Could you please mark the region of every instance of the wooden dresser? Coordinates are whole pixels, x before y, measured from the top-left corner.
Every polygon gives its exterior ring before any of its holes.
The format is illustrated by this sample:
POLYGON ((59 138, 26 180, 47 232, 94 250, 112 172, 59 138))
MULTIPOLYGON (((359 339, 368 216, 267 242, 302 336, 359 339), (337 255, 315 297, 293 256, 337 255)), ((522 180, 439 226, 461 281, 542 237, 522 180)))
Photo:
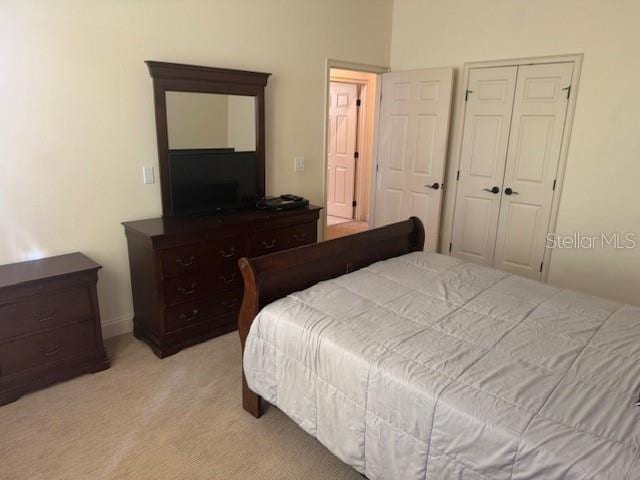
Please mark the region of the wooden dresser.
POLYGON ((197 218, 166 217, 122 223, 127 237, 134 307, 134 335, 149 344, 157 356, 163 358, 191 345, 237 329, 238 314, 243 296, 242 281, 237 262, 242 255, 252 257, 316 242, 320 207, 311 206, 303 209, 280 212, 254 210, 197 218))
POLYGON ((78 252, 44 259, 0 266, 0 405, 14 401, 26 392, 87 372, 95 372, 108 368, 109 364, 103 344, 96 290, 97 271, 102 267, 78 252))

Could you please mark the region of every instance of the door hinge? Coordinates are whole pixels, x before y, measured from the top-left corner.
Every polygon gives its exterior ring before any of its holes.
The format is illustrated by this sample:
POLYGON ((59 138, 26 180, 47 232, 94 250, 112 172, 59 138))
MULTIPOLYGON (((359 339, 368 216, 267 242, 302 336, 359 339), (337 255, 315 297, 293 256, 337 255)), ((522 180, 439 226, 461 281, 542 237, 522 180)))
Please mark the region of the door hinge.
POLYGON ((361 99, 357 99, 356 102, 356 106, 359 107, 361 106, 361 99))
POLYGON ((553 184, 552 190, 555 191, 557 183, 557 179, 554 179, 553 184))
POLYGON ((354 207, 354 209, 357 205, 357 201, 354 200, 352 203, 352 207, 354 207))
POLYGON ((359 158, 359 152, 355 151, 357 152, 354 152, 354 158, 357 159, 359 158))
POLYGON ((468 101, 469 94, 473 93, 473 91, 468 89, 465 92, 465 102, 468 101))
POLYGON ((452 251, 452 243, 450 243, 449 246, 449 253, 453 252, 452 251))
POLYGON ((541 262, 540 265, 539 272, 542 272, 543 268, 543 262, 541 262))
POLYGON ((456 180, 459 181, 460 177, 460 170, 458 170, 457 173, 456 180))
POLYGON ((569 99, 570 97, 571 90, 572 86, 570 84, 569 86, 562 89, 563 90, 567 92, 566 98, 569 99))

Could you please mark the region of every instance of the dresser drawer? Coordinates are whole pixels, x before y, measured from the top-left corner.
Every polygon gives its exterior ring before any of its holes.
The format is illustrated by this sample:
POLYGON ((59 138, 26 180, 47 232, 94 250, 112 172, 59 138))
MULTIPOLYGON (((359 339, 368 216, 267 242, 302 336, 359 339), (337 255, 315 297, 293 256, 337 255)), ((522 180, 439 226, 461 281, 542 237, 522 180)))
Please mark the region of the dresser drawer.
POLYGON ((164 285, 164 297, 166 305, 171 305, 216 294, 239 287, 241 284, 241 275, 238 266, 232 263, 228 264, 215 270, 202 272, 194 274, 185 275, 165 280, 164 285))
POLYGON ((305 223, 275 230, 260 232, 253 234, 250 239, 249 255, 252 257, 258 256, 315 242, 317 237, 316 223, 305 223))
POLYGON ((206 243, 201 246, 206 251, 207 263, 208 268, 212 268, 219 265, 230 264, 236 265, 239 258, 246 255, 246 237, 234 237, 230 238, 206 243))
POLYGON ((6 305, 0 306, 0 340, 70 323, 83 321, 91 318, 91 306, 88 288, 84 287, 54 293, 44 294, 6 305))
POLYGON ((30 368, 54 362, 96 350, 96 340, 93 322, 89 321, 73 325, 0 344, 0 375, 8 375, 26 370, 30 368))
POLYGON ((163 273, 164 277, 168 277, 207 270, 226 263, 235 264, 238 258, 245 255, 246 251, 245 245, 246 241, 240 237, 233 237, 225 239, 164 250, 162 252, 162 257, 163 273))
POLYGON ((199 251, 199 244, 170 249, 162 251, 162 267, 164 276, 172 276, 199 271, 205 269, 204 260, 199 251))
POLYGON ((167 309, 165 315, 166 320, 165 325, 166 332, 170 332, 193 325, 230 312, 239 310, 242 300, 242 289, 235 289, 221 294, 210 297, 206 297, 198 300, 181 304, 167 309))

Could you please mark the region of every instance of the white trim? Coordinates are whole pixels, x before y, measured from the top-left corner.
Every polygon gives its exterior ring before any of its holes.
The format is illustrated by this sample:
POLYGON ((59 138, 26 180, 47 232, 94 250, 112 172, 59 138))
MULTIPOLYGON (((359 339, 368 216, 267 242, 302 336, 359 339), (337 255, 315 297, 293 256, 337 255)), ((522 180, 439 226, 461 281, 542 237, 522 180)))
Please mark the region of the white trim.
POLYGON ((369 199, 369 211, 368 226, 370 229, 375 227, 375 214, 378 180, 378 147, 381 103, 382 81, 382 74, 379 74, 377 79, 375 96, 376 102, 373 121, 373 142, 371 158, 370 192, 369 199))
POLYGON ((130 333, 133 331, 133 312, 128 314, 122 315, 102 322, 102 334, 105 339, 130 333))
MULTIPOLYGON (((469 81, 470 70, 474 68, 482 68, 572 62, 574 65, 571 86, 571 93, 568 105, 558 167, 556 189, 553 195, 548 233, 555 233, 564 178, 572 129, 574 118, 581 71, 584 54, 567 54, 502 60, 469 62, 465 63, 456 90, 457 97, 456 116, 451 134, 452 143, 450 148, 449 163, 457 167, 451 171, 453 178, 445 180, 448 186, 453 185, 451 199, 451 209, 447 209, 447 218, 450 222, 448 231, 442 230, 440 246, 440 252, 451 255, 448 251, 448 245, 452 240, 458 184, 454 174, 460 167, 465 109, 464 92, 469 81)), ((547 281, 551 260, 552 249, 546 249, 543 259, 542 281, 547 281)))
MULTIPOLYGON (((331 78, 331 68, 359 71, 377 74, 388 72, 390 68, 383 66, 363 64, 328 58, 326 58, 324 87, 325 93, 323 115, 323 141, 322 174, 321 178, 322 184, 323 210, 320 219, 320 241, 325 239, 327 224, 326 218, 327 188, 326 182, 328 143, 328 129, 327 122, 329 106, 329 90, 331 78)), ((377 140, 377 113, 378 109, 376 104, 373 129, 374 135, 374 145, 372 153, 371 177, 375 180, 375 167, 377 164, 376 150, 377 140)), ((369 225, 372 226, 373 222, 372 208, 373 204, 372 200, 375 196, 374 191, 370 191, 369 208, 369 225)), ((376 84, 379 88, 380 81, 376 84)))

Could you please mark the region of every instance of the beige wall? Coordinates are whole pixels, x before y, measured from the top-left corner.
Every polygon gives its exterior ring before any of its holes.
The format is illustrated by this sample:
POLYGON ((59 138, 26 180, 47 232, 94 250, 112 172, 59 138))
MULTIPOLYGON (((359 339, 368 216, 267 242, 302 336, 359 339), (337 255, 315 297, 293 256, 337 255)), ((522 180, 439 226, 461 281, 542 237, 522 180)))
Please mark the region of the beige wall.
POLYGON ((167 124, 169 145, 169 149, 210 148, 223 148, 228 146, 228 138, 229 96, 214 94, 187 92, 177 92, 171 91, 166 93, 167 124))
POLYGON ((391 2, 386 0, 196 0, 174 1, 138 0, 1 0, 0 5, 0 230, 0 263, 19 261, 35 255, 50 255, 80 250, 104 265, 98 285, 102 316, 108 335, 125 328, 132 312, 129 269, 121 221, 157 216, 161 213, 159 185, 142 185, 141 167, 157 164, 152 85, 144 60, 149 59, 272 72, 267 91, 267 192, 272 193, 290 192, 305 195, 314 203, 322 203, 323 139, 326 57, 373 64, 387 64, 389 57, 391 2), (293 173, 295 155, 306 156, 306 172, 293 173))
MULTIPOLYGON (((529 2, 509 0, 397 0, 394 4, 391 67, 398 70, 425 67, 456 66, 460 73, 463 62, 584 52, 584 60, 557 228, 558 233, 636 232, 640 241, 640 211, 636 194, 640 177, 640 96, 637 92, 640 77, 639 30, 640 2, 633 0, 610 2, 599 0, 538 0, 529 2)), ((557 250, 553 253, 549 279, 551 283, 633 303, 640 304, 640 246, 632 250, 557 250)), ((449 188, 444 233, 449 232, 453 190, 449 188)), ((450 162, 448 175, 451 179, 456 162, 450 162)), ((443 244, 448 245, 448 236, 443 244)))

